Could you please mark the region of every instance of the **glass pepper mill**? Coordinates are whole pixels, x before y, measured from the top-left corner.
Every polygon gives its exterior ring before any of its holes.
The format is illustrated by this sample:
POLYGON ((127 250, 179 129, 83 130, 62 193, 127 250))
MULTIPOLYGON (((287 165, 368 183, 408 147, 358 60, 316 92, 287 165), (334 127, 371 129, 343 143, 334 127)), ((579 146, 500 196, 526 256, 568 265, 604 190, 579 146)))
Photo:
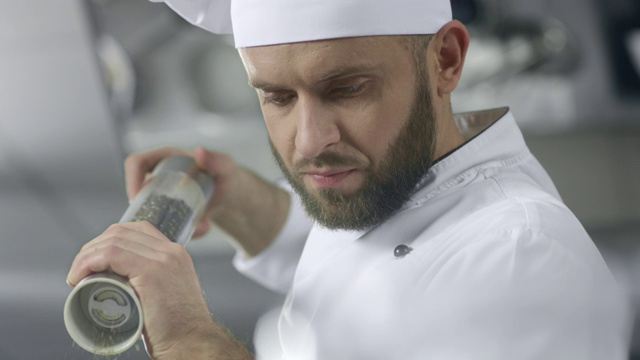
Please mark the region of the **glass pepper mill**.
MULTIPOLYGON (((123 352, 136 343, 142 334, 143 322, 141 304, 126 278, 109 272, 90 275, 78 283, 67 298, 64 309, 64 319, 67 330, 72 338, 81 348, 98 355, 114 355, 123 352)), ((196 166, 194 160, 187 156, 173 156, 163 160, 156 166, 138 194, 131 203, 119 222, 148 221, 159 230, 170 240, 185 246, 190 239, 197 223, 203 215, 207 203, 213 191, 213 180, 196 166)))

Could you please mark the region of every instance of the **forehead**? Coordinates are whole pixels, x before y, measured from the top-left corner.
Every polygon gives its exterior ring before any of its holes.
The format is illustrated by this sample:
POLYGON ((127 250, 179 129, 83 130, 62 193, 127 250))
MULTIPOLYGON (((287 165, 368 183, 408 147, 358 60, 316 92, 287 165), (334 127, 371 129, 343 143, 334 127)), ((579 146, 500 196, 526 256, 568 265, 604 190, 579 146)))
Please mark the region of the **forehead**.
POLYGON ((332 72, 382 69, 394 66, 406 66, 411 59, 407 42, 402 40, 400 36, 375 36, 371 37, 359 37, 256 47, 238 49, 248 75, 250 82, 271 81, 295 75, 313 80, 321 80, 310 78, 331 76, 332 72))

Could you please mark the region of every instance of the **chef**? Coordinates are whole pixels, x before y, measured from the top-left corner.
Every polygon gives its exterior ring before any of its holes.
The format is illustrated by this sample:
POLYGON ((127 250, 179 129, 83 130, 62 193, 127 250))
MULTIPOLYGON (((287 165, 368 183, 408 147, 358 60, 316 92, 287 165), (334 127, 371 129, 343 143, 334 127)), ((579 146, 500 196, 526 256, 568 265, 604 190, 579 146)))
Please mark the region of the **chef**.
MULTIPOLYGON (((453 115, 449 99, 460 78, 469 42, 468 31, 452 18, 449 0, 234 0, 227 2, 200 0, 165 0, 168 5, 191 22, 215 33, 232 33, 250 83, 258 94, 273 154, 288 181, 278 184, 268 183, 223 154, 200 147, 190 153, 199 165, 216 179, 217 190, 197 231, 203 234, 212 222, 234 237, 238 250, 234 263, 239 271, 270 288, 288 294, 281 310, 255 344, 258 359, 581 359, 626 359, 629 320, 623 298, 595 245, 570 210, 564 205, 549 176, 528 149, 508 107, 453 115)), ((83 247, 71 267, 68 282, 72 285, 91 273, 109 270, 127 277, 143 303, 145 323, 144 337, 148 352, 155 359, 247 359, 253 357, 227 330, 210 316, 188 253, 146 223, 116 224, 83 247)), ((125 164, 129 196, 137 194, 145 175, 160 159, 182 151, 164 148, 129 156, 125 164)))

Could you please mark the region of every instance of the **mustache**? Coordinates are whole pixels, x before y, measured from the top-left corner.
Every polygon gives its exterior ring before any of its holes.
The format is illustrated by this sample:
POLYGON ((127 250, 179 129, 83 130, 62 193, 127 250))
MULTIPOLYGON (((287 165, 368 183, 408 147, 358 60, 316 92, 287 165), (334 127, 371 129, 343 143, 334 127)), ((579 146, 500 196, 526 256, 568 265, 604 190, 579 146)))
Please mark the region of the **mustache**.
POLYGON ((306 169, 311 167, 336 166, 358 166, 360 163, 355 159, 332 152, 326 152, 328 153, 323 153, 314 158, 305 158, 300 160, 293 165, 293 170, 296 172, 302 172, 306 169))

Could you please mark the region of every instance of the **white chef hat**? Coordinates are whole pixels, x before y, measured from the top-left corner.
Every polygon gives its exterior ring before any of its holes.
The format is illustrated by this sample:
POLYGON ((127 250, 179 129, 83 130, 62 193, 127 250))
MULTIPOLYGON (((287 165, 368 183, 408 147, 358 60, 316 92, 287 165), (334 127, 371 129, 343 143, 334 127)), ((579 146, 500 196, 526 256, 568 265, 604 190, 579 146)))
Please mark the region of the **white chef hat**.
POLYGON ((233 34, 236 48, 359 36, 430 34, 435 33, 445 24, 452 19, 450 0, 150 0, 156 2, 164 2, 180 15, 193 24, 218 34, 233 34))

